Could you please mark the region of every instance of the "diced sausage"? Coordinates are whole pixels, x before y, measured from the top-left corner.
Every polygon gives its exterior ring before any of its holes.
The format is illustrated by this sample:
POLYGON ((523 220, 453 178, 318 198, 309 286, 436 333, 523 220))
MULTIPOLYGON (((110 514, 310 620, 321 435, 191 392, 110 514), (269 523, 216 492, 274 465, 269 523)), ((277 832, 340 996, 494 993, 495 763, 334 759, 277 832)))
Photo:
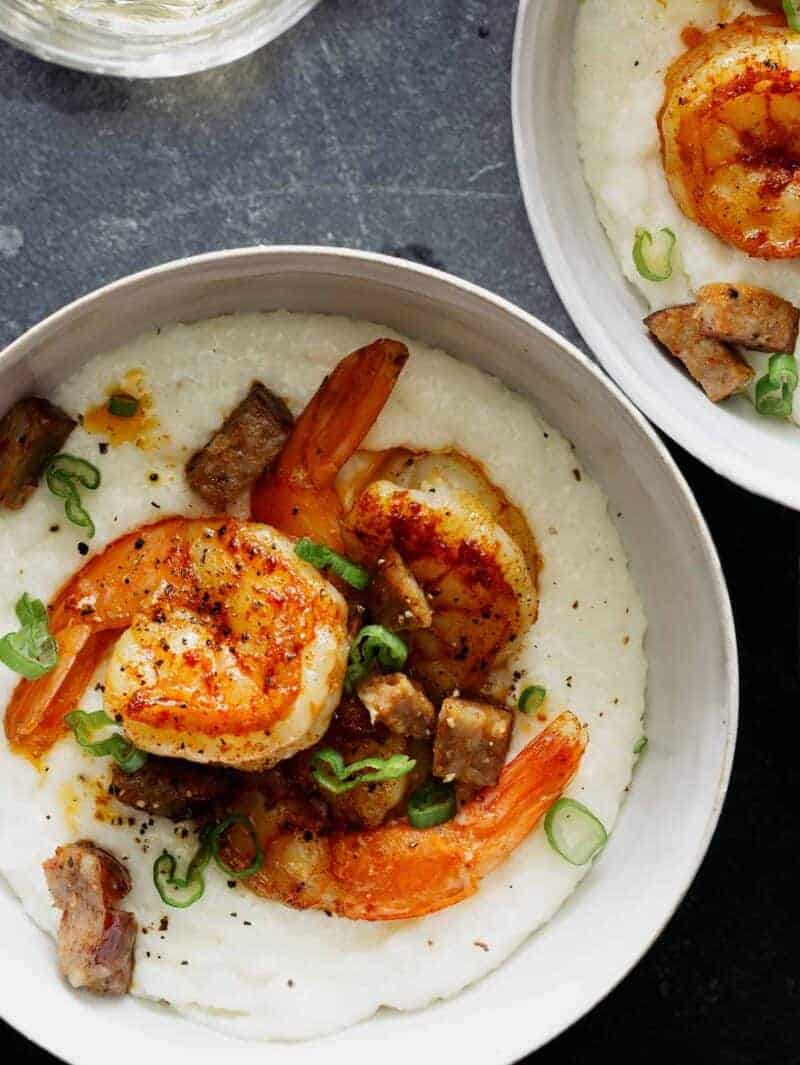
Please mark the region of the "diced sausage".
POLYGON ((420 686, 401 673, 376 675, 362 682, 357 689, 357 694, 369 713, 373 723, 381 722, 393 733, 423 740, 432 734, 435 716, 434 706, 420 686))
POLYGON ((394 630, 410 630, 430 627, 432 622, 432 609, 421 587, 396 550, 388 547, 377 563, 377 568, 369 589, 369 603, 372 616, 376 622, 394 630))
POLYGON ((444 700, 439 713, 434 744, 434 775, 448 781, 452 780, 476 787, 482 787, 495 784, 504 765, 511 737, 513 719, 509 711, 491 704, 457 697, 449 697, 444 700))
POLYGON ((190 458, 186 467, 186 474, 189 485, 216 510, 223 510, 257 479, 265 468, 276 458, 287 438, 294 421, 286 403, 256 380, 244 400, 228 415, 220 429, 213 435, 206 445, 190 458))
POLYGON ((643 320, 651 332, 675 357, 682 361, 691 376, 701 385, 709 399, 716 403, 742 390, 753 377, 754 371, 728 344, 712 338, 703 336, 694 317, 695 304, 670 307, 652 314, 643 320))
POLYGON ((10 509, 20 509, 34 490, 49 459, 58 452, 77 423, 63 411, 45 399, 37 397, 26 397, 14 404, 0 420, 0 504, 10 509))
POLYGON ((119 802, 143 812, 176 820, 182 820, 193 815, 210 803, 222 798, 231 790, 232 777, 224 770, 217 767, 191 763, 177 759, 150 756, 140 769, 132 773, 126 773, 115 764, 109 791, 119 802))
POLYGON ((788 301, 762 288, 738 283, 734 284, 708 284, 698 291, 694 316, 702 335, 758 351, 793 353, 797 341, 800 310, 788 301))
POLYGON ((56 906, 63 911, 58 934, 58 954, 61 971, 74 988, 85 988, 98 994, 125 994, 132 980, 133 954, 137 925, 134 914, 118 908, 118 903, 128 894, 131 885, 129 873, 114 856, 89 841, 81 841, 57 848, 55 855, 43 864, 46 880, 56 906))

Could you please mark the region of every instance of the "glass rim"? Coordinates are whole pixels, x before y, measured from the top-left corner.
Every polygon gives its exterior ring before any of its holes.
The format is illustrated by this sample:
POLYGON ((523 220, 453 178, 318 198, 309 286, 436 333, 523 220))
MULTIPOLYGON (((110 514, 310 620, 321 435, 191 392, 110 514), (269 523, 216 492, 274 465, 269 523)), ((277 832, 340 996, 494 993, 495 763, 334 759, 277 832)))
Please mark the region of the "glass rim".
POLYGON ((144 79, 178 77, 211 69, 242 58, 274 40, 297 23, 318 4, 321 0, 280 0, 271 11, 265 11, 265 0, 253 0, 249 3, 232 4, 229 16, 213 20, 185 19, 186 32, 124 34, 60 14, 40 22, 24 6, 0 2, 0 38, 42 60, 89 73, 144 79))

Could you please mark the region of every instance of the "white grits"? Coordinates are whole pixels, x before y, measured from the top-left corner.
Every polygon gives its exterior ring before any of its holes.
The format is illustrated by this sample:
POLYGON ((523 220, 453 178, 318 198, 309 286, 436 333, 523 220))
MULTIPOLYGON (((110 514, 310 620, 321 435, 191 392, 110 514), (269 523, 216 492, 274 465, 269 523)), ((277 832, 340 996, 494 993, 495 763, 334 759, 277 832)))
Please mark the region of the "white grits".
MULTIPOLYGON (((626 278, 640 291, 652 310, 689 301, 696 288, 711 282, 749 283, 767 289, 800 306, 800 260, 758 260, 727 244, 684 216, 670 194, 662 164, 657 116, 663 100, 665 72, 673 60, 687 49, 679 34, 689 24, 707 31, 742 14, 766 14, 746 0, 587 0, 579 8, 574 42, 575 100, 578 142, 585 178, 595 200, 596 209, 626 278), (666 282, 649 282, 638 273, 631 257, 635 231, 640 226, 653 231, 669 226, 677 236, 672 277, 666 282)), ((768 356, 745 350, 741 352, 759 375, 765 371, 768 356)), ((800 425, 800 389, 795 393, 793 419, 800 425)))
MULTIPOLYGON (((140 838, 141 816, 121 826, 96 821, 93 780, 107 781, 104 760, 84 755, 70 737, 53 748, 46 775, 10 752, 0 740, 0 868, 36 923, 54 935, 59 917, 45 886, 41 865, 59 843, 87 836, 126 859, 135 886, 125 902, 148 932, 138 936, 133 994, 166 1001, 196 1019, 241 1037, 298 1039, 329 1032, 369 1016, 382 1006, 411 1010, 455 993, 496 967, 562 904, 588 869, 571 866, 551 850, 540 826, 467 902, 421 920, 370 924, 297 911, 254 897, 210 868, 203 900, 187 910, 167 909, 154 890, 150 870, 163 847, 185 855, 171 822, 157 819, 140 838), (170 927, 158 931, 165 914, 170 927)), ((584 472, 568 441, 538 418, 528 401, 489 376, 410 339, 411 359, 366 446, 457 447, 481 460, 491 477, 527 515, 543 556, 540 617, 514 662, 530 681, 546 686, 550 716, 569 706, 589 727, 589 746, 568 794, 582 799, 611 830, 633 770, 633 746, 642 733, 646 668, 642 644, 646 620, 602 492, 584 472)), ((200 514, 204 509, 182 480, 182 466, 258 376, 298 412, 336 362, 350 351, 392 330, 348 319, 277 312, 231 316, 145 334, 121 349, 95 357, 57 390, 52 398, 75 416, 101 401, 111 387, 131 368, 142 368, 167 440, 154 452, 123 444, 100 456, 97 438, 77 428, 68 441, 68 451, 89 458, 102 469, 103 484, 85 499, 98 528, 93 551, 133 527, 171 513, 200 514)), ((17 627, 12 606, 23 590, 47 601, 83 561, 76 548, 80 533, 64 521, 60 502, 41 486, 23 510, 0 517, 0 634, 17 627)), ((515 750, 543 726, 518 714, 515 750)), ((0 665, 0 706, 6 703, 18 678, 0 665)), ((101 697, 90 687, 81 706, 94 709, 101 697)))

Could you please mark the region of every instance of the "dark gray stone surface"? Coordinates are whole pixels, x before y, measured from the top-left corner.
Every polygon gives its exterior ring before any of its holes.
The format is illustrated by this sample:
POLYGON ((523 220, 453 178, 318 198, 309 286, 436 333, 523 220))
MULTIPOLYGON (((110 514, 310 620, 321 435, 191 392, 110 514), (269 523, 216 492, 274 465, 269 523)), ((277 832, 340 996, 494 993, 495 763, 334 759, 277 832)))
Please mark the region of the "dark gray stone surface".
MULTIPOLYGON (((550 284, 530 234, 516 179, 510 123, 509 76, 515 3, 511 0, 324 0, 317 10, 275 44, 228 68, 177 81, 127 83, 50 67, 0 43, 0 346, 69 300, 137 269, 195 252, 256 243, 324 243, 387 251, 428 262, 489 287, 536 314, 574 340, 577 336, 550 284)), ((706 513, 730 582, 742 649, 743 725, 730 798, 704 867, 682 907, 643 962, 592 1014, 535 1057, 538 1065, 585 1065, 598 1054, 654 1065, 795 1065, 800 1061, 796 886, 790 874, 797 850, 797 752, 798 748, 797 567, 800 527, 798 516, 740 492, 673 448, 706 513)), ((19 1060, 44 1062, 47 1056, 0 1026, 0 1047, 19 1060)), ((587 942, 587 955, 603 946, 587 942)))
POLYGON ((44 64, 3 45, 0 53, 0 343, 6 342, 66 301, 134 270, 195 252, 259 243, 321 243, 412 255, 490 287, 573 334, 534 249, 516 178, 509 115, 509 75, 514 3, 465 0, 410 3, 406 0, 326 0, 297 27, 258 53, 226 68, 191 77, 144 83, 94 77, 44 64))

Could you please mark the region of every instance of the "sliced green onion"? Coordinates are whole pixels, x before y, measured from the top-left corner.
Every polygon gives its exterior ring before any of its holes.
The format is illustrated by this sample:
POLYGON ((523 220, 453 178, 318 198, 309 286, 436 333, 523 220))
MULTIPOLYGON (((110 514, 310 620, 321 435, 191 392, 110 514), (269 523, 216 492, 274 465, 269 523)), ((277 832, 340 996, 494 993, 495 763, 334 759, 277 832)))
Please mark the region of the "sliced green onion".
POLYGON ((351 645, 345 680, 345 686, 348 691, 353 691, 361 681, 369 675, 376 661, 386 671, 396 671, 402 669, 408 657, 408 646, 395 634, 382 625, 367 625, 362 628, 351 645))
POLYGON ((666 281, 672 274, 672 253, 677 240, 674 232, 665 226, 654 235, 648 230, 638 226, 636 230, 632 253, 634 263, 641 276, 652 282, 666 281))
POLYGON ((304 537, 299 540, 295 546, 295 553, 303 560, 321 570, 330 570, 347 583, 359 590, 366 588, 370 581, 370 576, 367 570, 326 546, 304 537))
POLYGON ((770 356, 767 373, 756 382, 755 403, 757 411, 764 416, 789 417, 792 413, 794 392, 798 384, 798 368, 796 358, 790 354, 781 353, 770 356))
POLYGON ((244 879, 252 876, 260 870, 264 860, 264 853, 259 841, 255 827, 252 822, 247 816, 240 814, 231 814, 210 831, 209 840, 211 854, 219 868, 229 877, 235 879, 244 879), (246 827, 252 840, 254 851, 254 857, 251 863, 244 869, 235 869, 227 864, 219 855, 219 841, 233 824, 240 824, 246 827))
POLYGON ((793 0, 783 0, 782 5, 783 9, 789 28, 795 33, 800 32, 800 15, 796 6, 793 0))
POLYGON ((114 721, 103 711, 87 712, 76 710, 66 715, 65 721, 72 730, 79 745, 91 755, 104 757, 109 755, 124 772, 133 773, 142 767, 147 759, 147 754, 134 746, 131 741, 120 733, 116 732, 104 739, 97 741, 93 740, 94 733, 103 728, 114 725, 114 721))
POLYGON ((633 753, 637 755, 641 753, 644 750, 648 743, 648 738, 645 736, 641 736, 636 742, 633 748, 633 753))
POLYGON ((427 829, 450 820, 455 816, 456 810, 455 788, 452 784, 431 777, 410 796, 407 806, 408 820, 414 828, 427 829))
POLYGON ((542 705, 546 697, 547 692, 545 687, 540 686, 527 686, 521 693, 518 700, 518 706, 519 710, 525 713, 532 713, 538 710, 542 705))
POLYGON ((313 754, 311 762, 312 775, 317 783, 324 789, 336 795, 344 793, 363 783, 380 782, 397 779, 409 773, 416 765, 416 761, 403 754, 394 754, 387 758, 377 757, 367 757, 346 765, 341 754, 332 748, 323 748, 313 754))
POLYGON ((58 648, 55 640, 49 631, 47 609, 42 601, 34 599, 25 592, 14 607, 21 626, 18 631, 7 634, 0 639, 0 661, 27 680, 35 680, 49 672, 54 668, 58 660, 58 648))
POLYGON ((47 467, 45 476, 48 487, 53 494, 65 500, 65 514, 70 522, 86 530, 87 539, 91 539, 95 533, 94 523, 82 503, 78 489, 78 485, 90 490, 96 489, 101 483, 100 471, 88 461, 62 452, 54 457, 47 467))
POLYGON ((126 418, 133 417, 137 412, 139 408, 139 400, 135 397, 127 393, 115 393, 109 398, 108 405, 108 410, 111 415, 126 418))
POLYGON ((603 825, 587 807, 573 799, 560 798, 550 807, 545 818, 544 827, 549 843, 558 854, 573 865, 584 865, 602 849, 607 841, 607 833, 603 825))
POLYGON ((95 533, 95 526, 90 516, 83 506, 78 496, 74 495, 66 498, 65 503, 65 514, 68 520, 77 526, 85 529, 87 538, 91 539, 95 533))
POLYGON ((99 469, 86 460, 66 453, 59 453, 48 463, 48 473, 56 471, 68 479, 77 481, 84 487, 91 490, 97 489, 101 482, 101 475, 99 469))
POLYGON ((185 877, 181 878, 176 875, 177 863, 173 855, 165 850, 156 860, 153 867, 153 877, 156 888, 162 900, 171 907, 186 908, 200 899, 206 889, 203 873, 211 857, 210 832, 207 827, 201 832, 198 849, 188 865, 185 877))

